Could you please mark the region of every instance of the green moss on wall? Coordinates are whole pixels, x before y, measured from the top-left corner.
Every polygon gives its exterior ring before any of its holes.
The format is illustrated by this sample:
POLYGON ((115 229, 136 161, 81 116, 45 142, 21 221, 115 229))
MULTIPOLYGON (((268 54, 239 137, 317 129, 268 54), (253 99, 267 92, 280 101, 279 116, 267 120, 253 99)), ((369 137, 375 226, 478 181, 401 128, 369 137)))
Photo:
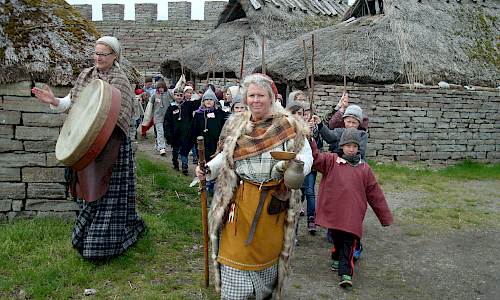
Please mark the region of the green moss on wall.
POLYGON ((470 43, 462 45, 462 47, 469 59, 493 65, 500 70, 500 35, 496 29, 498 25, 498 17, 486 14, 481 7, 477 7, 470 11, 462 8, 458 12, 458 17, 464 29, 460 31, 455 32, 456 35, 462 36, 470 40, 470 43))

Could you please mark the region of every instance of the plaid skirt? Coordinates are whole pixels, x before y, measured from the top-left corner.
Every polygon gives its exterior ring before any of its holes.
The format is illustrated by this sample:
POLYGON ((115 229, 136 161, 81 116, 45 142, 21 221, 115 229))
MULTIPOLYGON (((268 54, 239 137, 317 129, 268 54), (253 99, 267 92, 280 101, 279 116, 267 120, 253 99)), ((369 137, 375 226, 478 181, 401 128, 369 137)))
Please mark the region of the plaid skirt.
POLYGON ((139 236, 145 229, 144 221, 139 217, 136 211, 136 193, 134 167, 134 161, 130 139, 129 137, 125 137, 120 147, 118 158, 113 168, 108 190, 104 196, 100 199, 89 203, 84 202, 76 221, 72 234, 72 242, 73 246, 84 258, 95 259, 100 259, 120 255, 129 247, 137 241, 139 236))
POLYGON ((278 264, 272 266, 263 270, 255 271, 240 270, 221 264, 220 263, 221 273, 221 299, 226 300, 239 300, 254 299, 261 300, 272 295, 273 290, 277 282, 278 264))

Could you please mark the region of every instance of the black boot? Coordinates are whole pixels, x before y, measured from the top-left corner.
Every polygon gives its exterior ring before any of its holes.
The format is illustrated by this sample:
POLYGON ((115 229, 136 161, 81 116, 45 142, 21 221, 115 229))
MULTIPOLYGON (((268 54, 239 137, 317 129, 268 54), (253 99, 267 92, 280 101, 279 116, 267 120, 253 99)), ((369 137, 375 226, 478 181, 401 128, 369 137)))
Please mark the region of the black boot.
POLYGON ((178 162, 173 162, 173 169, 177 171, 179 171, 179 166, 178 162))
POLYGON ((187 165, 183 165, 182 168, 182 174, 186 176, 188 176, 188 167, 187 165))

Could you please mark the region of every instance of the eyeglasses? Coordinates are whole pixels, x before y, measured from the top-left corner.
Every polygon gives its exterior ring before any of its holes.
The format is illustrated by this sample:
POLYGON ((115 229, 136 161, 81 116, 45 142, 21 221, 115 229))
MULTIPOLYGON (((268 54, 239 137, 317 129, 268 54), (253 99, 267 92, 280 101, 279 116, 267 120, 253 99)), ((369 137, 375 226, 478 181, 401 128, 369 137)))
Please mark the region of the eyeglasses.
POLYGON ((97 52, 92 53, 96 56, 101 57, 106 57, 114 53, 112 52, 105 53, 97 52))

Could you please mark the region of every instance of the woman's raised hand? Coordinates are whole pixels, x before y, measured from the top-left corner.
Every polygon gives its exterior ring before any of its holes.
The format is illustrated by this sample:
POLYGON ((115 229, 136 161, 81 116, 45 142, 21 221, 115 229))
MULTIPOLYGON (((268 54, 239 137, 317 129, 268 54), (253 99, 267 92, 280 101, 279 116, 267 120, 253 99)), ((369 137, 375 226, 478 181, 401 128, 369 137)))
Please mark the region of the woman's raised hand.
POLYGON ((36 98, 45 103, 52 104, 53 106, 57 106, 59 105, 59 101, 55 97, 52 91, 48 85, 44 85, 44 88, 42 89, 35 87, 33 87, 31 91, 32 91, 36 98))

